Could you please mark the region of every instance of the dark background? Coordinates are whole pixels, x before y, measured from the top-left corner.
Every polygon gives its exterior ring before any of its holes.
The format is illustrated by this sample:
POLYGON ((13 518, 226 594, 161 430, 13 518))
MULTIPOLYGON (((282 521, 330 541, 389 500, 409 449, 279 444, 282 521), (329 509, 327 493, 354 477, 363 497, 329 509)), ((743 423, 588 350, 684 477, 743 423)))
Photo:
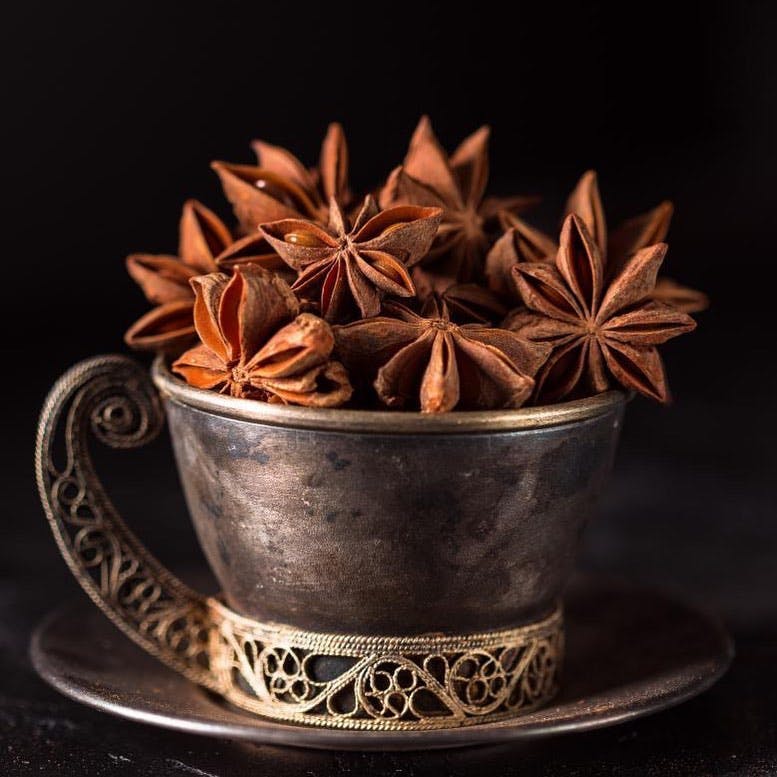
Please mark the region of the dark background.
MULTIPOLYGON (((775 264, 774 184, 777 179, 777 7, 772 3, 603 4, 512 3, 510 16, 494 4, 478 3, 462 16, 445 4, 219 3, 205 8, 169 3, 63 4, 32 2, 6 13, 1 33, 4 232, 2 300, 3 513, 0 570, 3 673, 0 677, 0 761, 7 759, 6 773, 69 774, 68 758, 80 759, 79 773, 174 773, 171 760, 226 776, 268 765, 294 773, 370 769, 405 775, 422 768, 463 775, 487 764, 497 773, 523 768, 523 773, 630 774, 772 774, 777 768, 774 704, 777 648, 777 524, 775 520, 774 283, 766 277, 775 264), (730 674, 716 689, 674 713, 515 756, 511 750, 432 759, 318 756, 309 760, 267 748, 250 756, 221 745, 129 726, 81 710, 38 684, 23 656, 30 628, 46 609, 76 592, 48 536, 33 489, 31 460, 35 415, 49 385, 73 361, 102 352, 123 351, 122 332, 147 306, 124 271, 123 256, 132 251, 175 252, 180 204, 191 195, 229 216, 208 163, 215 158, 248 162, 254 136, 287 146, 305 161, 314 164, 327 121, 343 121, 350 145, 353 183, 371 187, 401 159, 416 120, 425 111, 448 148, 484 122, 492 124, 492 190, 497 193, 530 192, 544 195, 535 221, 549 228, 556 224, 566 193, 587 167, 597 168, 611 226, 667 197, 677 205, 666 268, 670 275, 710 293, 713 303, 694 334, 670 343, 665 352, 675 404, 668 408, 632 402, 612 488, 585 544, 585 565, 686 592, 721 613, 738 638, 739 655, 730 674), (107 756, 109 747, 131 750, 134 765, 107 756)), ((117 500, 164 559, 180 566, 195 552, 164 439, 117 474, 117 500)))

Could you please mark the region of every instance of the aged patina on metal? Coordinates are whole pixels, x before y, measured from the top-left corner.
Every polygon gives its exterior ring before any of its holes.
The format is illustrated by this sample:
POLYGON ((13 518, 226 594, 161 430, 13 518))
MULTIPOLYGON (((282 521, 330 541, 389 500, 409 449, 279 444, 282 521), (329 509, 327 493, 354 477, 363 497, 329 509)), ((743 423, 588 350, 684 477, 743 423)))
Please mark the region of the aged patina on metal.
POLYGON ((622 416, 623 394, 613 393, 583 408, 588 412, 573 423, 552 424, 552 417, 533 418, 533 410, 497 414, 479 413, 470 425, 460 412, 439 418, 416 414, 356 413, 369 430, 352 429, 342 410, 309 412, 312 426, 318 414, 335 428, 299 428, 295 408, 273 407, 276 417, 264 423, 267 406, 191 389, 157 363, 153 377, 162 397, 186 500, 201 543, 230 607, 256 620, 289 623, 308 630, 382 635, 469 632, 515 627, 550 614, 573 566, 578 538, 610 470, 622 416))
POLYGON ((562 618, 556 602, 572 566, 578 537, 609 470, 620 427, 624 396, 614 393, 548 408, 429 417, 422 414, 288 408, 229 398, 185 386, 157 360, 153 374, 165 405, 184 489, 203 548, 223 586, 226 603, 197 595, 166 571, 128 530, 103 490, 88 453, 90 435, 114 447, 135 447, 154 436, 162 421, 160 402, 143 371, 124 357, 97 357, 75 366, 54 385, 41 413, 36 450, 36 472, 43 505, 63 555, 92 600, 133 640, 190 679, 217 692, 239 706, 268 717, 317 726, 374 730, 428 730, 500 720, 535 709, 554 694, 563 648, 562 618), (65 456, 55 455, 60 427, 65 456))

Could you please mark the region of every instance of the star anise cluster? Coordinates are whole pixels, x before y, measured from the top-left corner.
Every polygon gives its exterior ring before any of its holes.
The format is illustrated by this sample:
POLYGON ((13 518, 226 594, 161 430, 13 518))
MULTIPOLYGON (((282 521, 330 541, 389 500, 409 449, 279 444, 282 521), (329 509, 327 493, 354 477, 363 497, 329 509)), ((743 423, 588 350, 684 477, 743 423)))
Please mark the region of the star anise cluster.
POLYGON ((531 225, 522 214, 538 200, 532 196, 487 197, 489 127, 481 127, 449 154, 437 138, 427 117, 420 119, 403 160, 371 195, 355 196, 350 184, 348 147, 341 125, 329 125, 316 167, 308 167, 285 148, 255 140, 256 164, 212 163, 236 218, 231 226, 194 199, 183 206, 177 255, 133 254, 127 260, 127 269, 154 307, 128 329, 125 338, 130 347, 161 352, 173 357, 172 370, 193 386, 252 400, 320 407, 351 406, 417 409, 430 414, 458 409, 512 408, 578 398, 620 387, 665 402, 670 397, 657 345, 696 327, 690 315, 706 308, 706 296, 657 274, 664 258, 672 204, 665 202, 609 232, 595 172, 585 173, 569 197, 559 240, 531 225))

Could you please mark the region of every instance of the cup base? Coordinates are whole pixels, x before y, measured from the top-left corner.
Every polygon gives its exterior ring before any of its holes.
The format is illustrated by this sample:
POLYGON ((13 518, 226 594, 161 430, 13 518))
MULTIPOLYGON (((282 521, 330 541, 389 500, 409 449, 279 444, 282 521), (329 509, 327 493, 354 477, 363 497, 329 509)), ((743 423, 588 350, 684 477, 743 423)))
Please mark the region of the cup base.
POLYGON ((358 730, 421 730, 453 728, 503 720, 536 710, 556 694, 563 655, 563 620, 561 606, 544 619, 512 629, 462 635, 436 634, 402 637, 315 633, 240 617, 215 598, 207 601, 211 625, 210 668, 218 693, 235 706, 267 718, 312 726, 358 730))

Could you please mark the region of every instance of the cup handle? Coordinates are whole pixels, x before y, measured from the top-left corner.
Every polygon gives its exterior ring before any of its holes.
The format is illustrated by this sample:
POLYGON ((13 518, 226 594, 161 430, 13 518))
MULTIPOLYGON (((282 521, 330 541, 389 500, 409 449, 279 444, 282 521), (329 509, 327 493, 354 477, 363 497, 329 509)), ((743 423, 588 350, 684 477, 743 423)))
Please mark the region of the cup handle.
POLYGON ((90 358, 73 366, 55 383, 43 406, 38 425, 35 452, 35 470, 41 501, 59 548, 74 576, 97 606, 138 645, 196 683, 218 691, 221 686, 210 666, 209 643, 213 621, 209 618, 206 599, 186 586, 162 566, 126 526, 95 473, 89 450, 90 436, 115 449, 140 447, 157 437, 165 419, 160 400, 145 370, 133 360, 115 354, 90 358))

